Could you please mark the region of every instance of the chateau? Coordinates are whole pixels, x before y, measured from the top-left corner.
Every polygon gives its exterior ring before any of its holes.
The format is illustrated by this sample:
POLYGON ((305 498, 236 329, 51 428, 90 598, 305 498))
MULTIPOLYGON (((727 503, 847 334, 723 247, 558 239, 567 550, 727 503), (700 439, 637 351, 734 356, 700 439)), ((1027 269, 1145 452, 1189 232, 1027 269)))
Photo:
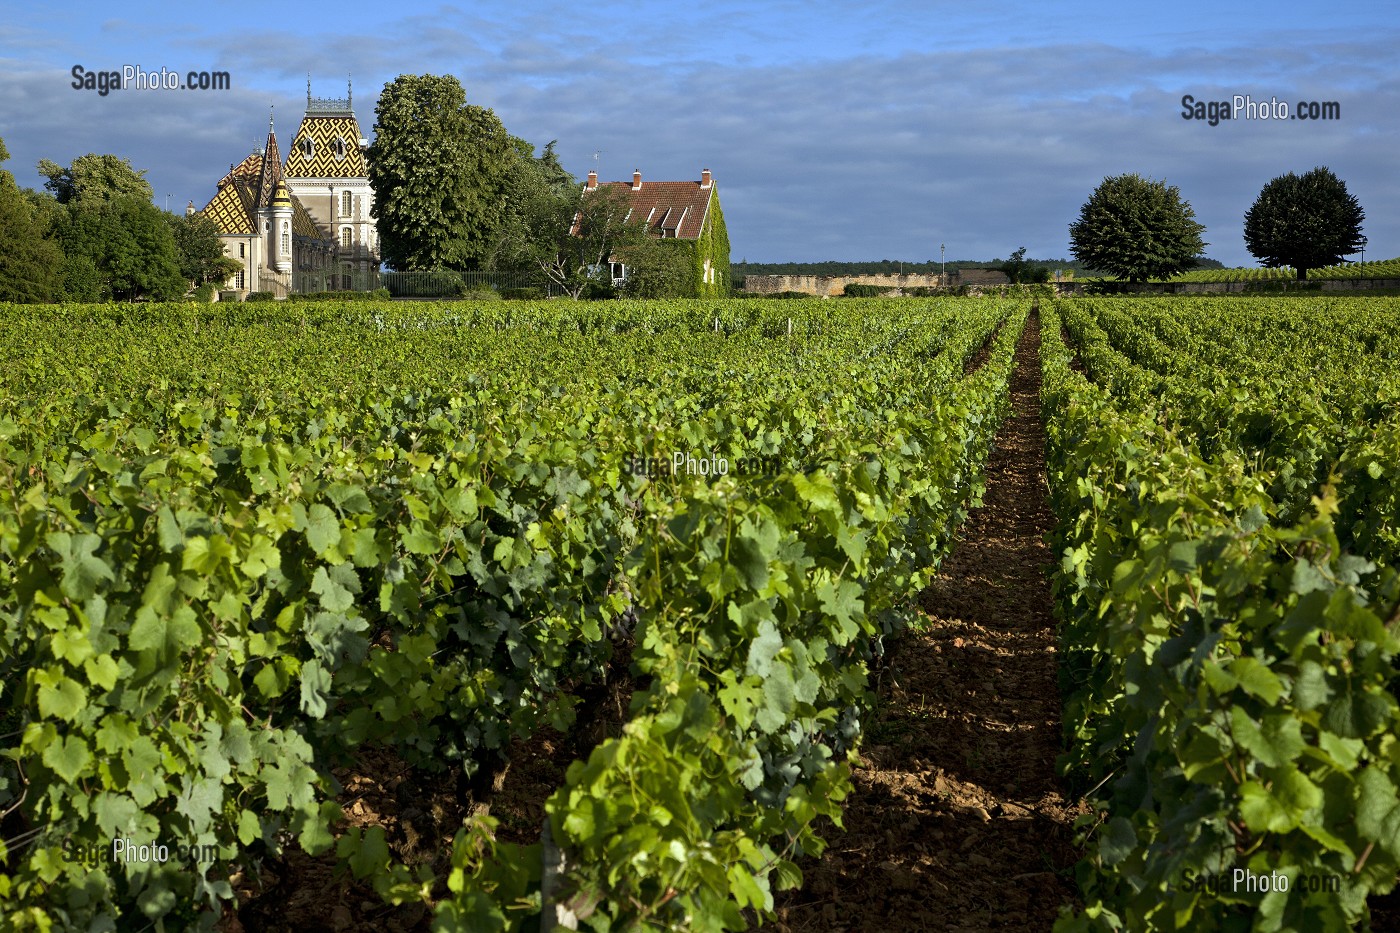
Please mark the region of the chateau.
POLYGON ((350 86, 344 99, 313 99, 308 78, 306 111, 286 157, 282 161, 271 116, 266 144, 236 165, 219 181, 215 195, 202 211, 216 223, 226 253, 244 266, 227 283, 241 298, 251 291, 269 291, 281 298, 290 293, 374 288, 379 265, 377 233, 371 214, 374 195, 369 185, 365 152, 367 145, 353 111, 350 86))

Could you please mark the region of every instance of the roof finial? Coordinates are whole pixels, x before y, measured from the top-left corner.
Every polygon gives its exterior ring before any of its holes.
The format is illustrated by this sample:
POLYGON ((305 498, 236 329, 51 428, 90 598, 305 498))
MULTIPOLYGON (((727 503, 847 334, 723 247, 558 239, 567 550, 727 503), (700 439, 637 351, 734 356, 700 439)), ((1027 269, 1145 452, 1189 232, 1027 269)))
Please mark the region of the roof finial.
POLYGON ((273 110, 276 105, 270 104, 269 121, 269 132, 272 132, 273 128, 273 110))
POLYGON ((311 76, 308 70, 307 79, 307 106, 309 111, 311 103, 311 76))
POLYGON ((351 82, 351 76, 349 72, 347 72, 347 109, 353 110, 353 96, 351 82))

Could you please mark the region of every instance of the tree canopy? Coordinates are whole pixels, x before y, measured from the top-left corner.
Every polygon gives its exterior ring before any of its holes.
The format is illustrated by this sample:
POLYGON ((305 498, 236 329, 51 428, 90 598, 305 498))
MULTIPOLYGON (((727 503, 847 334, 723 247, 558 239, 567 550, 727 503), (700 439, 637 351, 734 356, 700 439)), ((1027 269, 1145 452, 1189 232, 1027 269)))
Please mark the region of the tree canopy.
POLYGON ((1033 283, 1044 283, 1049 282, 1051 274, 1048 267, 1036 264, 1025 258, 1026 247, 1022 246, 1011 254, 1010 258, 998 267, 1012 284, 1033 283))
POLYGON ((221 284, 242 267, 239 262, 225 255, 223 245, 219 239, 217 226, 212 219, 199 212, 188 216, 165 213, 164 217, 170 229, 176 250, 177 261, 180 274, 190 285, 197 286, 209 283, 221 284))
POLYGON ((455 76, 402 75, 386 85, 376 108, 375 140, 369 149, 369 182, 374 191, 374 209, 383 260, 396 270, 474 269, 491 254, 506 216, 507 184, 517 149, 493 111, 467 103, 465 90, 455 76))
POLYGON ((520 204, 517 227, 503 250, 503 261, 522 267, 537 269, 552 283, 574 298, 580 297, 591 283, 610 287, 608 264, 617 256, 644 243, 647 233, 642 217, 629 218, 630 200, 627 193, 608 185, 586 193, 582 185, 576 184, 565 188, 538 186, 526 190, 527 195, 520 204))
POLYGON ((189 284, 181 274, 175 239, 162 212, 148 201, 134 197, 120 197, 94 204, 72 206, 61 236, 72 267, 65 270, 65 277, 72 280, 71 292, 81 291, 80 299, 153 300, 174 300, 183 296, 189 284), (99 295, 92 295, 92 276, 95 269, 100 289, 99 295))
POLYGON ((1291 172, 1275 178, 1266 184, 1244 217, 1244 237, 1248 250, 1267 267, 1293 266, 1298 280, 1306 279, 1307 270, 1336 264, 1364 248, 1367 239, 1361 233, 1364 212, 1357 199, 1347 191, 1345 183, 1325 167, 1318 167, 1300 176, 1291 172))
POLYGON ((78 157, 66 168, 46 159, 40 160, 37 170, 49 180, 45 184, 61 204, 83 201, 110 200, 123 197, 133 197, 150 201, 154 194, 152 186, 145 179, 145 170, 135 170, 128 160, 109 154, 89 154, 78 157))
MULTIPOLYGON (((7 170, 0 170, 0 301, 21 302, 48 302, 58 300, 62 293, 64 256, 58 245, 48 237, 49 220, 38 212, 7 170)), ((0 164, 9 159, 8 151, 0 139, 0 164)))
POLYGON ((1071 251, 1075 258, 1087 266, 1136 282, 1172 276, 1195 266, 1206 244, 1201 237, 1204 227, 1197 222, 1189 203, 1181 199, 1178 188, 1133 174, 1105 178, 1082 207, 1078 219, 1070 225, 1071 251))

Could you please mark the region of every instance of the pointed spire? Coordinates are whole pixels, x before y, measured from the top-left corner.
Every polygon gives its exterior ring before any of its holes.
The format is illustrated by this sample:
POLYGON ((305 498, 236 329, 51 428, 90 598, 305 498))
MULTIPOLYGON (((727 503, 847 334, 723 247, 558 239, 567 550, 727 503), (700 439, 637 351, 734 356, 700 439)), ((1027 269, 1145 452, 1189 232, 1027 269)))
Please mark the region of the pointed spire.
POLYGON ((273 112, 275 105, 270 104, 269 109, 269 133, 273 132, 273 112))

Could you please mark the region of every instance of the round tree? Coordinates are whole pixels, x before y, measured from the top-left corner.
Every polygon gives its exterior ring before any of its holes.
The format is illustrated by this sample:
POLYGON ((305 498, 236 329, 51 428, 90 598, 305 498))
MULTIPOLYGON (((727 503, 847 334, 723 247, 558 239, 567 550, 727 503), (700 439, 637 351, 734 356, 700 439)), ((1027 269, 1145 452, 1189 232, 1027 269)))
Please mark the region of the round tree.
POLYGON ((1360 232, 1365 213, 1356 198, 1349 194, 1344 183, 1325 167, 1319 167, 1300 176, 1290 172, 1267 182, 1244 218, 1244 237, 1248 250, 1267 267, 1293 266, 1298 280, 1305 280, 1308 270, 1338 264, 1345 256, 1361 251, 1367 240, 1360 232))
POLYGON ((1166 278, 1192 268, 1206 245, 1201 238, 1204 227, 1197 222, 1190 204, 1181 199, 1177 188, 1133 174, 1105 178, 1082 207, 1077 221, 1070 225, 1071 253, 1085 266, 1136 282, 1154 278, 1166 278))

